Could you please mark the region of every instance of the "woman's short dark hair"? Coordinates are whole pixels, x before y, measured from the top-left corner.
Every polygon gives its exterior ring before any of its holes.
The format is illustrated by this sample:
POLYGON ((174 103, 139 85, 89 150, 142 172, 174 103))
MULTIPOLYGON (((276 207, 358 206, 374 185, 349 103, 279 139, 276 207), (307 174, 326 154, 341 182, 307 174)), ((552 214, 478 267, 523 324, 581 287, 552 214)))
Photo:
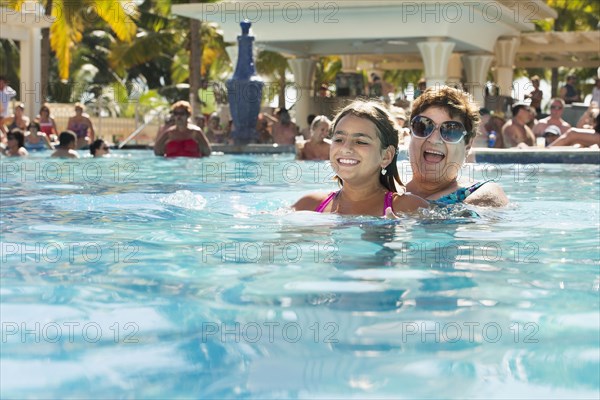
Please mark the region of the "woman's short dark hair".
POLYGON ((36 121, 31 121, 28 126, 27 128, 29 131, 32 127, 36 127, 38 131, 42 130, 40 124, 36 121))
POLYGON ((479 109, 477 105, 471 101, 469 94, 459 89, 444 86, 442 87, 429 87, 414 101, 410 117, 410 122, 415 117, 431 107, 437 107, 446 110, 451 118, 459 118, 464 125, 467 132, 465 136, 465 144, 468 144, 476 136, 480 118, 479 109))
POLYGON ((103 139, 96 139, 90 146, 89 148, 90 154, 94 156, 97 150, 102 147, 105 143, 103 139))
POLYGON ((25 136, 23 131, 19 128, 15 128, 11 130, 8 132, 7 137, 8 138, 12 137, 17 140, 19 148, 24 147, 25 143, 25 136))

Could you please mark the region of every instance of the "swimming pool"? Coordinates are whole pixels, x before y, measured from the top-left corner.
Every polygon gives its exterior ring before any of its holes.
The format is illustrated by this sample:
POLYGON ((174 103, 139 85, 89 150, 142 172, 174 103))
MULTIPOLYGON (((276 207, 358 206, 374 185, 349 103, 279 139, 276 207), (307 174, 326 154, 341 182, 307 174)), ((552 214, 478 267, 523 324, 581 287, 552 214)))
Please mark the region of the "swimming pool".
POLYGON ((470 165, 462 171, 478 180, 497 178, 509 196, 512 206, 499 210, 478 210, 479 218, 434 214, 392 222, 379 219, 288 212, 286 208, 306 192, 335 189, 327 163, 294 161, 291 155, 215 155, 205 160, 154 158, 148 150, 117 151, 112 159, 49 160, 44 152, 25 160, 1 159, 1 298, 2 348, 0 372, 2 398, 420 398, 597 398, 600 390, 599 358, 600 172, 599 165, 470 165))

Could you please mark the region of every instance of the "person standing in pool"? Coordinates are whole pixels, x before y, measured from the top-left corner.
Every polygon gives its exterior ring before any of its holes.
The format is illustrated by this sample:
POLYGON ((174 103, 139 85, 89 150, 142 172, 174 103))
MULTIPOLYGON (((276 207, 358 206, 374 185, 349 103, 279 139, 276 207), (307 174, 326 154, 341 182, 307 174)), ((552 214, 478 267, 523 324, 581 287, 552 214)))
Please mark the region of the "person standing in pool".
POLYGON ((76 148, 77 138, 76 134, 73 132, 68 130, 60 133, 59 138, 59 143, 55 150, 51 156, 53 158, 79 158, 79 155, 75 149, 76 148))
POLYGON ((67 125, 67 129, 75 133, 77 138, 76 148, 79 149, 87 146, 94 141, 95 134, 92 122, 86 114, 84 114, 84 105, 80 103, 75 103, 75 116, 69 118, 67 125))
POLYGON ((191 112, 191 105, 186 101, 177 101, 171 108, 174 121, 174 125, 161 132, 157 137, 155 141, 154 150, 155 155, 167 157, 190 157, 197 158, 210 156, 212 150, 207 138, 199 127, 188 122, 191 112))
POLYGON ((296 143, 297 159, 304 160, 329 160, 330 141, 327 137, 329 133, 329 129, 331 125, 331 121, 324 115, 321 115, 314 118, 310 128, 311 138, 307 141, 296 143))
POLYGON ((428 203, 420 197, 405 192, 400 180, 397 167, 397 156, 399 127, 393 116, 387 111, 384 105, 373 101, 355 100, 336 115, 333 122, 332 139, 329 155, 329 159, 341 189, 330 194, 320 193, 305 195, 292 206, 295 211, 311 211, 349 215, 387 216, 392 213, 412 212, 424 207, 428 207, 428 203), (400 191, 398 191, 397 182, 400 183, 400 191))
POLYGON ((464 203, 482 206, 504 206, 509 202, 502 188, 496 183, 491 181, 475 182, 458 178, 475 137, 480 119, 478 107, 470 101, 468 94, 458 89, 447 87, 432 87, 425 90, 414 102, 410 118, 410 124, 412 137, 409 147, 409 156, 413 177, 406 185, 406 191, 438 204, 449 204, 464 203))

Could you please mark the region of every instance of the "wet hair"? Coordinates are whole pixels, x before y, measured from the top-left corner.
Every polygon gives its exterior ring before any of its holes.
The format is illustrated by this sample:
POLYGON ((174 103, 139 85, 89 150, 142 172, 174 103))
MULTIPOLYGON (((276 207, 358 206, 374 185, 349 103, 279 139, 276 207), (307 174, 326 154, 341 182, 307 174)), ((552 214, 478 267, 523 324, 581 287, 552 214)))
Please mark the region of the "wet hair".
POLYGON ((41 129, 39 122, 35 121, 31 121, 27 127, 28 130, 31 130, 32 127, 36 127, 39 132, 41 129))
POLYGON ((182 100, 175 102, 171 107, 171 112, 172 112, 179 108, 185 108, 189 116, 190 115, 192 114, 192 111, 190 103, 186 101, 182 100))
MULTIPOLYGON (((357 99, 345 107, 336 115, 332 124, 331 132, 335 132, 337 126, 344 116, 351 115, 360 118, 369 120, 375 125, 377 134, 380 141, 382 150, 386 149, 390 146, 394 146, 394 155, 392 160, 386 168, 387 171, 385 175, 379 174, 380 183, 387 189, 393 192, 397 192, 395 181, 403 185, 398 172, 397 162, 400 127, 393 116, 389 112, 384 104, 379 102, 357 99)), ((342 179, 336 177, 340 185, 343 185, 342 179)))
POLYGON ((25 143, 25 137, 24 133, 21 129, 17 128, 13 128, 15 129, 10 130, 7 135, 7 139, 11 137, 15 138, 17 140, 19 148, 24 147, 25 143))
POLYGON ((285 108, 278 108, 275 112, 275 114, 279 120, 280 123, 284 125, 289 125, 291 122, 291 117, 288 110, 285 108))
POLYGON ((314 114, 309 114, 307 117, 307 122, 310 127, 313 121, 316 117, 316 115, 314 114))
POLYGON ((96 139, 89 147, 90 154, 93 156, 95 156, 96 151, 102 147, 104 144, 105 146, 105 141, 102 139, 96 139))
POLYGON ((511 111, 513 117, 517 115, 521 109, 526 109, 530 110, 531 109, 530 105, 523 103, 516 103, 516 104, 512 106, 511 111))
POLYGON ((61 147, 65 147, 72 143, 77 141, 77 137, 75 133, 74 132, 70 130, 66 130, 66 131, 61 132, 59 136, 59 146, 61 147))
POLYGON ((311 132, 314 131, 319 124, 324 122, 329 124, 330 125, 331 125, 331 121, 330 119, 323 115, 318 115, 320 116, 315 116, 312 121, 310 126, 310 130, 311 132))
POLYGON ((472 139, 476 136, 480 118, 479 108, 469 99, 469 94, 459 89, 446 86, 440 87, 434 86, 428 88, 414 101, 411 112, 410 121, 431 107, 437 107, 445 110, 451 118, 459 118, 464 125, 467 132, 464 139, 465 145, 469 144, 472 139))

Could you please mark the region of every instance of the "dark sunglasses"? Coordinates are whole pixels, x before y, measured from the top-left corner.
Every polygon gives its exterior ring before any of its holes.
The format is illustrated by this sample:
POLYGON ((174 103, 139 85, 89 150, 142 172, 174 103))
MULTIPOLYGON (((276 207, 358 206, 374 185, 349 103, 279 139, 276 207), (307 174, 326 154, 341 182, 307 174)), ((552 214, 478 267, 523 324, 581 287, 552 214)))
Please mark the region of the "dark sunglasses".
POLYGON ((109 151, 110 150, 109 147, 105 146, 101 148, 105 151, 109 151))
MULTIPOLYGON (((440 134, 443 140, 448 143, 457 143, 468 133, 462 123, 457 121, 445 121, 440 124, 439 127, 440 134)), ((430 118, 420 115, 418 115, 412 119, 411 123, 412 133, 415 137, 422 138, 428 138, 434 131, 437 125, 430 118)))
POLYGON ((177 111, 173 112, 173 115, 176 116, 183 116, 188 114, 187 112, 183 111, 177 111))
POLYGON ((562 106, 554 106, 554 105, 550 107, 551 109, 555 110, 559 110, 563 108, 562 106))

